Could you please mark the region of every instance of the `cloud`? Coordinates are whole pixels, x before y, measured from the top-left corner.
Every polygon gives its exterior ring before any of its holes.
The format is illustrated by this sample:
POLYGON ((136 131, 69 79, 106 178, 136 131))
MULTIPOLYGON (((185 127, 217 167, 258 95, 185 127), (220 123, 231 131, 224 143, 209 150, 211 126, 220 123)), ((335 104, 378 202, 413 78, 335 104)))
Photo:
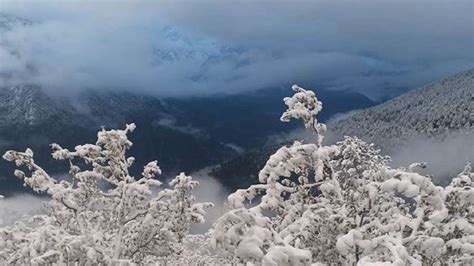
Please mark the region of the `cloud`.
POLYGON ((405 143, 402 147, 391 154, 393 167, 403 166, 407 167, 411 162, 427 162, 428 166, 425 171, 427 174, 431 175, 436 183, 445 185, 449 183, 451 179, 459 174, 463 170, 465 165, 469 162, 474 164, 474 150, 471 148, 474 147, 474 133, 468 133, 464 134, 458 133, 454 133, 441 141, 437 141, 430 139, 414 139, 405 143))
POLYGON ((387 1, 366 0, 362 1, 271 1, 197 1, 139 1, 101 2, 91 1, 73 2, 45 1, 38 2, 20 1, 2 4, 0 11, 32 19, 34 23, 27 27, 18 27, 2 35, 0 49, 0 67, 1 85, 29 82, 41 84, 52 92, 68 94, 85 88, 122 89, 152 93, 163 96, 206 95, 241 92, 264 87, 285 85, 293 82, 313 84, 335 89, 354 89, 375 98, 397 93, 399 89, 412 88, 474 66, 471 1, 387 1))
POLYGON ((160 126, 176 130, 183 133, 192 135, 197 136, 207 136, 207 134, 204 130, 199 128, 193 127, 190 125, 177 125, 177 123, 176 118, 175 118, 171 116, 165 116, 165 117, 153 121, 152 124, 154 126, 160 126))
POLYGON ((0 198, 0 226, 10 225, 16 221, 21 220, 22 217, 38 214, 44 211, 43 207, 42 202, 46 200, 41 198, 30 195, 31 194, 17 194, 4 198, 0 198))
POLYGON ((191 227, 191 233, 204 233, 208 231, 217 219, 225 213, 226 209, 225 203, 228 195, 231 191, 226 190, 222 184, 213 177, 209 175, 209 171, 210 171, 212 167, 207 167, 202 169, 191 174, 194 180, 199 181, 199 185, 193 192, 198 202, 210 202, 214 204, 213 207, 208 209, 205 216, 205 224, 193 224, 191 227))

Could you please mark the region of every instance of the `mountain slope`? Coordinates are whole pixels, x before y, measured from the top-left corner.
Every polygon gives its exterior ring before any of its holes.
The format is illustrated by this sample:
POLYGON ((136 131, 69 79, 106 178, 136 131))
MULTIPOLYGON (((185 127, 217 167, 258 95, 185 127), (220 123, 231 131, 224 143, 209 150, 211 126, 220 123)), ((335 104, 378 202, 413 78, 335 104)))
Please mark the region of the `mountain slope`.
POLYGON ((407 141, 418 138, 425 138, 442 139, 454 132, 464 133, 468 134, 474 132, 474 68, 412 91, 374 107, 363 110, 329 124, 328 128, 334 133, 339 136, 347 135, 352 136, 358 136, 369 142, 373 142, 385 151, 390 152, 407 141))
POLYGON ((35 86, 23 85, 22 86, 3 88, 5 89, 0 90, 0 127, 13 126, 15 125, 20 126, 32 126, 38 124, 44 123, 60 112, 60 109, 56 102, 41 92, 39 87, 35 86))

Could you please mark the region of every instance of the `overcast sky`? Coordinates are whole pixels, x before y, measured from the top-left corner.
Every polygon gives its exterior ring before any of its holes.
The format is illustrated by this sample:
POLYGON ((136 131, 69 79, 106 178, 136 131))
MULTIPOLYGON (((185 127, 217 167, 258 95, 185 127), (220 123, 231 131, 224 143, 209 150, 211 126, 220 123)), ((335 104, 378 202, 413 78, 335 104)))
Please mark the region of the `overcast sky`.
POLYGON ((298 83, 335 89, 353 89, 375 98, 384 96, 398 89, 412 88, 447 76, 474 66, 474 29, 472 1, 457 0, 403 1, 370 0, 350 1, 83 1, 79 2, 29 1, 0 1, 0 11, 32 20, 33 24, 26 27, 18 27, 2 32, 0 42, 0 81, 2 86, 20 83, 37 83, 51 92, 66 94, 85 88, 120 89, 149 92, 158 95, 171 96, 236 93, 260 88, 298 83))

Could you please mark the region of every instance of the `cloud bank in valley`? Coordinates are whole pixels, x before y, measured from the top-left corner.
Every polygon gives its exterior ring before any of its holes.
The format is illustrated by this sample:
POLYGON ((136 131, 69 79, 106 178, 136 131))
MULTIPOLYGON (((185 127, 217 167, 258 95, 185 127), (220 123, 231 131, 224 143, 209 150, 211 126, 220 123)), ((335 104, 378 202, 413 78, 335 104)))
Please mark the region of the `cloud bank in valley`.
POLYGON ((171 96, 234 93, 265 87, 285 85, 290 82, 322 86, 335 89, 354 89, 375 98, 385 96, 400 88, 412 88, 473 66, 472 1, 382 1, 367 0, 350 2, 318 1, 249 1, 238 3, 230 1, 122 1, 117 3, 88 1, 76 2, 43 1, 39 2, 21 1, 0 4, 0 12, 27 18, 33 22, 30 26, 14 28, 2 34, 0 49, 1 86, 19 83, 37 83, 52 92, 69 94, 82 88, 122 89, 154 93, 158 95, 171 96))
POLYGON ((436 183, 446 185, 454 177, 462 171, 467 163, 474 164, 474 150, 471 148, 474 147, 474 133, 468 133, 464 134, 458 133, 454 133, 442 141, 437 141, 430 139, 414 139, 409 141, 391 154, 392 162, 392 166, 407 166, 414 162, 427 162, 428 165, 424 173, 431 175, 436 183))
POLYGON ((24 193, 20 194, 16 194, 9 197, 0 198, 0 226, 10 225, 17 221, 21 220, 23 217, 44 212, 43 202, 48 200, 45 198, 41 198, 24 193))

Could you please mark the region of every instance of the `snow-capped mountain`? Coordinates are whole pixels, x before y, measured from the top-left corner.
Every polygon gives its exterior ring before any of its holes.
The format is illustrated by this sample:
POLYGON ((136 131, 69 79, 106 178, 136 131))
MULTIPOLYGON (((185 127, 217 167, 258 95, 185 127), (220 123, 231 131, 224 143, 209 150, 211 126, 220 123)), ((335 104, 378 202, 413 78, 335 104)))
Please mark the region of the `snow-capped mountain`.
MULTIPOLYGON (((209 36, 201 36, 190 33, 178 27, 168 25, 162 28, 153 44, 154 44, 152 61, 155 65, 176 64, 183 64, 195 67, 189 72, 188 78, 194 82, 205 82, 212 78, 220 68, 232 68, 237 70, 257 60, 267 58, 275 58, 275 53, 266 49, 250 49, 243 47, 222 42, 209 36)), ((239 79, 238 75, 231 78, 239 79)))
POLYGON ((330 130, 338 135, 358 136, 369 142, 373 142, 386 152, 390 152, 407 141, 420 138, 444 139, 449 133, 474 134, 474 68, 412 91, 379 105, 351 114, 328 125, 330 130))
POLYGON ((175 26, 167 25, 158 33, 158 39, 155 43, 154 52, 155 58, 154 58, 157 64, 182 60, 193 60, 199 64, 204 65, 214 61, 219 61, 224 58, 235 57, 241 54, 245 50, 235 47, 218 42, 218 41, 208 37, 198 36, 191 34, 175 26))

